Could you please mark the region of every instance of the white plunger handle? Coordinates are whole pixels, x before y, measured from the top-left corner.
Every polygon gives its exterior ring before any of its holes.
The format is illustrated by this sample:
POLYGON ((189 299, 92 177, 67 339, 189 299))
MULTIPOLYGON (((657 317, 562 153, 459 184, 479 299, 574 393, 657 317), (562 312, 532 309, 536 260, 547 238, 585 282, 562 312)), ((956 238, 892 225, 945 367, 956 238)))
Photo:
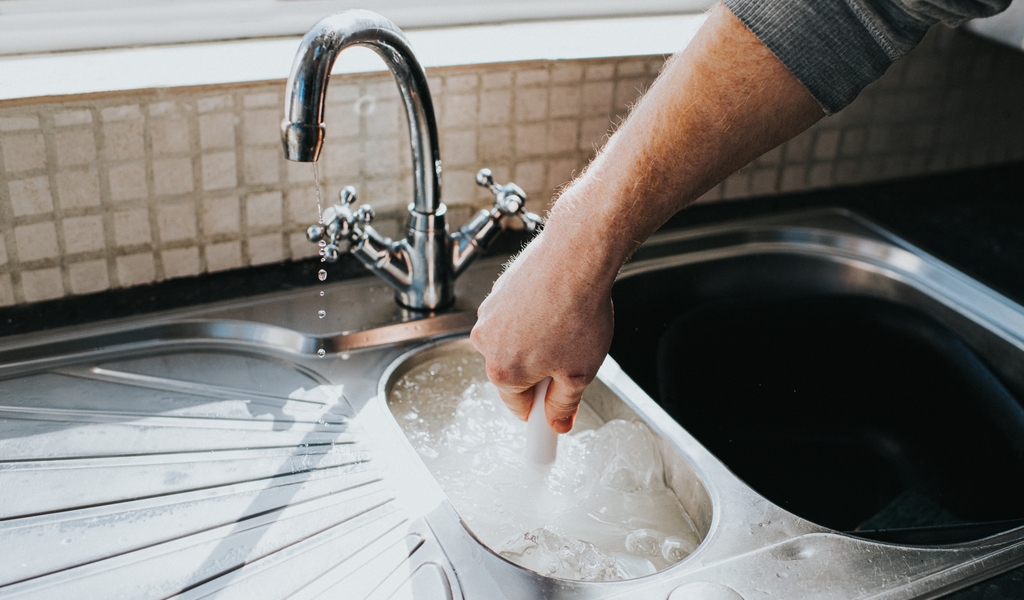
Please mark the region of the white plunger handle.
POLYGON ((537 464, 549 464, 555 462, 558 434, 548 425, 545 415, 545 400, 547 391, 552 379, 548 377, 536 384, 534 401, 528 418, 525 451, 527 460, 537 464))

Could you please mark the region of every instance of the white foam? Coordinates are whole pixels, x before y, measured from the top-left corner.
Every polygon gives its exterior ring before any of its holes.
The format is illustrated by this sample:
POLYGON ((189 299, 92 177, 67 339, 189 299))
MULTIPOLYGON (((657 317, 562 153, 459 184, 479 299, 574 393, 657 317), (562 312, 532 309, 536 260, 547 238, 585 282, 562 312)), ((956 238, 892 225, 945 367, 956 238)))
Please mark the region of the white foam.
POLYGON ((409 371, 393 388, 390 401, 393 413, 460 515, 480 541, 512 561, 545 575, 579 580, 611 580, 637 577, 668 567, 688 555, 701 539, 673 491, 666 486, 664 468, 655 436, 643 423, 619 420, 588 424, 582 412, 571 435, 558 436, 557 459, 550 465, 537 465, 524 458, 525 425, 510 413, 485 375, 482 358, 472 352, 459 353, 409 371))

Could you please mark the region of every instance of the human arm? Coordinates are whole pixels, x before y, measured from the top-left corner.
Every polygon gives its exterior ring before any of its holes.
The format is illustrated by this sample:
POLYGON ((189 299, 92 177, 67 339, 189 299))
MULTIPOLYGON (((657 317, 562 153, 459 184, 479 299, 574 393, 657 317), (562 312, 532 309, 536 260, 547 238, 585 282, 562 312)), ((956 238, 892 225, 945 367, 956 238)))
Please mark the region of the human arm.
POLYGON ((547 418, 557 432, 568 431, 583 389, 593 378, 610 345, 613 323, 610 289, 620 266, 643 240, 675 213, 739 167, 810 126, 821 117, 841 109, 893 62, 913 49, 930 26, 940 21, 952 26, 972 17, 994 14, 1008 5, 1010 0, 724 0, 728 8, 716 6, 690 46, 668 63, 660 78, 582 176, 564 192, 553 207, 545 230, 510 266, 481 307, 472 339, 487 361, 488 375, 512 410, 522 417, 528 413, 532 384, 549 375, 554 379, 548 394, 547 418))
POLYGON ((486 359, 487 373, 508 406, 522 419, 529 413, 532 386, 549 375, 553 378, 547 397, 547 420, 558 433, 568 431, 584 388, 592 381, 609 348, 614 324, 610 290, 620 266, 650 234, 677 212, 736 169, 813 124, 825 114, 817 102, 790 72, 727 8, 716 6, 691 44, 667 65, 659 78, 584 173, 556 200, 543 231, 501 275, 479 310, 479 320, 472 334, 473 343, 486 359))

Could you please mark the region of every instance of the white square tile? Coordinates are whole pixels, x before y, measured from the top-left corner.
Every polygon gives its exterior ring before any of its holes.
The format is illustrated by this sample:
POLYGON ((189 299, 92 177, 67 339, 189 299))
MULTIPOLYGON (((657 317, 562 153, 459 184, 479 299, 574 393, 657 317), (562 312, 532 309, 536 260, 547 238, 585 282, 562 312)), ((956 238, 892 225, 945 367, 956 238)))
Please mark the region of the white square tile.
POLYGON ((641 60, 633 60, 629 61, 619 62, 616 66, 616 73, 619 78, 642 75, 646 75, 646 63, 641 60))
POLYGON ((750 190, 751 194, 757 196, 773 194, 777 193, 777 188, 778 172, 776 168, 760 168, 751 173, 751 186, 750 190))
POLYGON ((575 117, 580 114, 581 98, 581 88, 577 85, 569 85, 565 86, 557 86, 552 88, 550 93, 549 116, 552 118, 565 117, 575 117))
POLYGON ((60 196, 60 206, 66 209, 73 208, 83 208, 91 206, 99 206, 99 176, 94 166, 84 170, 63 171, 57 172, 57 192, 60 196))
POLYGON ((188 248, 172 249, 161 251, 161 260, 165 279, 193 276, 198 275, 201 271, 200 266, 199 249, 196 247, 186 247, 188 248))
POLYGON ((410 160, 406 150, 400 154, 402 147, 397 138, 389 138, 385 139, 370 139, 365 144, 365 170, 367 174, 372 175, 395 176, 400 173, 411 168, 410 160))
POLYGON ((280 145, 280 125, 282 117, 282 113, 280 108, 273 109, 249 110, 244 113, 242 126, 243 140, 244 145, 280 145))
POLYGON ((19 261, 23 263, 57 257, 59 254, 55 224, 51 221, 32 224, 15 227, 14 231, 19 261))
POLYGON ((250 237, 247 241, 247 248, 250 265, 257 265, 274 263, 283 261, 284 257, 282 239, 282 234, 278 233, 250 237))
POLYGON ((189 201, 176 204, 167 204, 159 206, 157 213, 157 220, 160 239, 162 243, 185 240, 195 240, 197 234, 196 221, 196 209, 194 204, 189 201))
MULTIPOLYGON (((287 190, 286 197, 288 219, 292 223, 304 227, 314 224, 318 221, 319 215, 317 208, 316 191, 312 186, 305 187, 294 187, 287 190)), ((328 198, 326 194, 326 189, 322 189, 322 208, 326 209, 329 206, 336 203, 336 197, 328 198)))
POLYGON ((448 92, 460 92, 475 91, 479 84, 479 76, 473 72, 472 74, 452 75, 445 78, 445 90, 448 92))
POLYGON ((219 112, 199 116, 199 129, 201 148, 206 149, 235 148, 235 132, 236 116, 232 113, 226 112, 219 112))
POLYGON ((226 197, 205 197, 202 201, 202 230, 205 235, 225 234, 236 233, 240 230, 240 205, 238 197, 234 196, 226 197))
POLYGON ((209 97, 199 98, 196 102, 199 113, 206 113, 221 110, 230 110, 233 106, 233 97, 229 94, 224 94, 209 97))
POLYGON ((244 108, 277 107, 283 102, 280 94, 276 92, 260 92, 262 93, 247 94, 244 98, 244 108))
POLYGON ((183 118, 168 118, 166 119, 154 119, 150 124, 153 152, 154 156, 170 156, 188 154, 191 150, 191 138, 188 121, 183 118))
POLYGON ((158 102, 148 105, 148 114, 153 117, 160 117, 175 114, 179 112, 179 108, 175 102, 168 101, 158 102))
POLYGON ((15 216, 23 216, 48 213, 53 211, 53 204, 47 177, 35 177, 31 178, 9 181, 8 188, 12 209, 15 216))
POLYGON ((481 87, 484 89, 490 89, 507 88, 512 86, 513 78, 512 72, 508 71, 498 71, 494 72, 481 73, 481 87))
POLYGON ((515 104, 516 119, 520 122, 529 122, 542 120, 546 118, 548 105, 548 92, 547 88, 527 88, 517 90, 515 104))
POLYGON ((37 116, 13 116, 11 117, 0 117, 0 131, 18 131, 39 129, 39 120, 37 116))
POLYGON ((201 161, 203 189, 207 190, 230 189, 237 187, 237 160, 235 152, 231 151, 206 153, 202 155, 201 161))
POLYGON ((22 292, 26 302, 30 303, 58 298, 65 295, 63 283, 59 268, 55 267, 37 270, 20 272, 22 292))
POLYGON ((555 64, 551 70, 551 80, 555 83, 579 83, 583 76, 583 67, 579 62, 573 61, 562 61, 555 64))
POLYGON ((400 103, 396 100, 388 100, 378 99, 373 102, 365 104, 356 103, 357 108, 362 108, 360 113, 363 118, 363 122, 366 138, 371 139, 398 135, 402 116, 399 109, 400 103))
POLYGON ((54 123, 58 127, 62 127, 89 124, 93 122, 92 112, 87 109, 82 109, 78 110, 70 110, 54 113, 54 123))
POLYGON ((516 165, 513 176, 513 181, 522 188, 529 194, 536 194, 545 188, 546 178, 546 163, 539 161, 523 162, 516 165))
POLYGON ((723 192, 722 197, 725 199, 733 199, 750 196, 751 183, 749 174, 740 172, 732 175, 723 182, 723 192))
POLYGON ((612 111, 612 104, 614 89, 614 83, 610 81, 605 81, 601 82, 589 82, 584 84, 582 94, 582 103, 581 108, 583 116, 599 116, 610 115, 612 111))
POLYGON ((152 161, 154 189, 155 194, 162 195, 171 195, 187 193, 194 190, 194 182, 191 156, 178 158, 157 159, 152 161))
POLYGON ((114 234, 115 242, 118 246, 131 246, 148 244, 152 241, 148 210, 144 208, 113 213, 114 234))
POLYGON ((510 159, 512 155, 513 141, 513 134, 511 128, 504 126, 480 127, 478 147, 480 161, 493 170, 495 166, 493 163, 510 159))
POLYGON ((549 121, 547 135, 547 152, 552 153, 560 153, 571 152, 575 150, 578 144, 579 130, 578 122, 574 119, 570 120, 569 119, 549 121))
POLYGON ((535 156, 544 154, 546 149, 546 126, 542 121, 541 123, 520 125, 515 128, 515 147, 517 156, 535 156))
POLYGON ((66 254, 72 254, 99 251, 106 247, 102 215, 90 215, 79 217, 71 217, 63 219, 62 226, 66 254))
POLYGON ((249 195, 246 199, 246 224, 249 229, 257 229, 282 225, 282 211, 283 199, 280 191, 249 195))
POLYGON ((838 149, 841 131, 835 130, 823 130, 818 132, 814 142, 813 155, 816 160, 831 160, 835 158, 838 149))
POLYGON ((99 292, 109 289, 110 285, 107 260, 104 258, 70 264, 68 268, 68 277, 72 294, 86 294, 99 292))
POLYGON ((510 120, 512 101, 512 89, 498 89, 500 90, 487 91, 481 93, 479 112, 479 122, 484 125, 495 125, 508 123, 510 120))
POLYGON ((155 263, 153 253, 140 253, 123 256, 116 257, 117 272, 119 283, 121 287, 127 287, 150 283, 155 280, 155 263))
MULTIPOLYGON (((359 176, 365 158, 362 154, 362 145, 356 141, 346 143, 330 143, 324 145, 324 151, 321 155, 318 168, 319 174, 323 179, 335 180, 340 179, 346 182, 359 176)), ((306 167, 307 177, 312 178, 312 170, 306 165, 299 165, 300 171, 302 167, 306 167)))
POLYGON ((57 131, 55 135, 58 163, 62 166, 71 166, 88 164, 95 161, 97 154, 95 138, 92 129, 77 129, 75 130, 57 131))
POLYGON ((0 306, 10 306, 15 304, 16 300, 10 274, 4 273, 0 275, 0 306))
POLYGON ((614 75, 615 65, 612 63, 607 63, 603 64, 599 64, 589 65, 585 67, 585 79, 588 81, 611 79, 614 75))
POLYGON ((446 94, 443 100, 441 126, 445 128, 471 127, 476 125, 478 117, 478 97, 474 94, 446 94))
POLYGON ((309 242, 304 233, 290 233, 289 237, 290 255, 292 260, 297 260, 316 256, 318 252, 318 248, 316 244, 309 242))
POLYGON ((550 79, 550 71, 546 68, 535 68, 533 69, 525 69, 516 71, 516 86, 528 86, 548 83, 550 79))
POLYGON ((139 105, 123 105, 121 106, 109 107, 101 109, 101 119, 105 122, 112 122, 136 120, 141 120, 143 116, 139 105))
POLYGON ((108 178, 112 201, 124 201, 144 198, 148 196, 148 188, 146 178, 145 164, 141 162, 133 162, 111 167, 108 171, 108 178))
POLYGON ((2 149, 6 173, 12 173, 46 168, 46 153, 42 134, 31 133, 27 134, 7 135, 2 140, 2 149))
POLYGON ((241 243, 238 241, 227 242, 207 245, 205 249, 207 268, 209 273, 241 268, 243 264, 241 250, 241 243))
POLYGON ((136 160, 145 157, 144 134, 144 129, 142 121, 126 121, 124 122, 105 123, 102 130, 103 134, 103 155, 108 160, 136 160))
POLYGON ((456 130, 441 135, 441 155, 446 166, 474 166, 477 162, 476 142, 477 134, 475 130, 460 131, 456 130))
MULTIPOLYGON (((450 207, 460 204, 478 204, 480 197, 478 191, 483 189, 475 185, 475 171, 467 169, 461 170, 453 168, 444 173, 444 203, 450 207)), ((449 227, 454 231, 463 224, 453 219, 449 213, 448 220, 449 227)))
POLYGON ((278 183, 280 176, 279 169, 283 154, 279 147, 272 148, 245 148, 243 158, 243 176, 246 184, 271 184, 278 183))

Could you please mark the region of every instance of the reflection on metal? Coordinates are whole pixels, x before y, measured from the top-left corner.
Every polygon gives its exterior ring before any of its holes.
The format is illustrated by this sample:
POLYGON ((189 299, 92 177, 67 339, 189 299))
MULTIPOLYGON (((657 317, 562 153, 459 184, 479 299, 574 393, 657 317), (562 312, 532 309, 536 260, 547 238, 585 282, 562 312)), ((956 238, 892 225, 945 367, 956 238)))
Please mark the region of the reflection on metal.
MULTIPOLYGON (((689 598, 696 589, 725 598, 933 598, 1024 563, 1024 528, 963 545, 923 547, 889 545, 846 536, 800 519, 757 495, 674 421, 609 359, 586 400, 601 418, 643 418, 661 437, 670 468, 669 482, 706 537, 695 553, 671 569, 629 582, 594 583, 558 581, 519 568, 485 549, 466 530, 386 408, 387 384, 411 365, 442 351, 466 330, 501 263, 479 263, 462 277, 461 311, 434 318, 409 318, 365 278, 325 288, 352 311, 318 325, 311 293, 300 291, 4 340, 0 347, 0 596, 16 598, 92 597, 385 598, 689 598), (333 351, 325 360, 311 354, 320 342, 333 351)), ((1024 388, 1024 309, 903 242, 850 215, 828 211, 707 227, 660 236, 641 249, 622 275, 692 263, 714 264, 718 258, 771 255, 778 270, 763 275, 769 283, 883 297, 920 308, 952 328, 1018 391, 1024 388)))
POLYGON ((410 137, 413 167, 413 201, 409 206, 409 220, 405 239, 394 241, 379 234, 370 224, 376 214, 369 204, 354 208, 358 192, 350 185, 340 191, 340 203, 324 209, 320 222, 308 228, 307 239, 320 245, 323 259, 334 263, 345 247, 370 271, 394 289, 398 303, 412 310, 427 311, 446 309, 454 302, 454 280, 481 255, 500 232, 502 218, 518 216, 530 233, 541 227, 542 218, 525 210, 526 194, 516 184, 496 185, 489 169, 479 171, 476 182, 495 194, 494 208, 481 211, 457 233, 449 235, 445 206, 441 201, 442 165, 439 154, 437 127, 427 78, 403 32, 388 19, 367 10, 348 10, 322 19, 304 36, 296 55, 286 88, 285 117, 281 124, 285 157, 292 161, 315 162, 321 151, 325 130, 323 110, 330 73, 339 54, 351 46, 369 47, 382 58, 395 79, 405 109, 410 137))

